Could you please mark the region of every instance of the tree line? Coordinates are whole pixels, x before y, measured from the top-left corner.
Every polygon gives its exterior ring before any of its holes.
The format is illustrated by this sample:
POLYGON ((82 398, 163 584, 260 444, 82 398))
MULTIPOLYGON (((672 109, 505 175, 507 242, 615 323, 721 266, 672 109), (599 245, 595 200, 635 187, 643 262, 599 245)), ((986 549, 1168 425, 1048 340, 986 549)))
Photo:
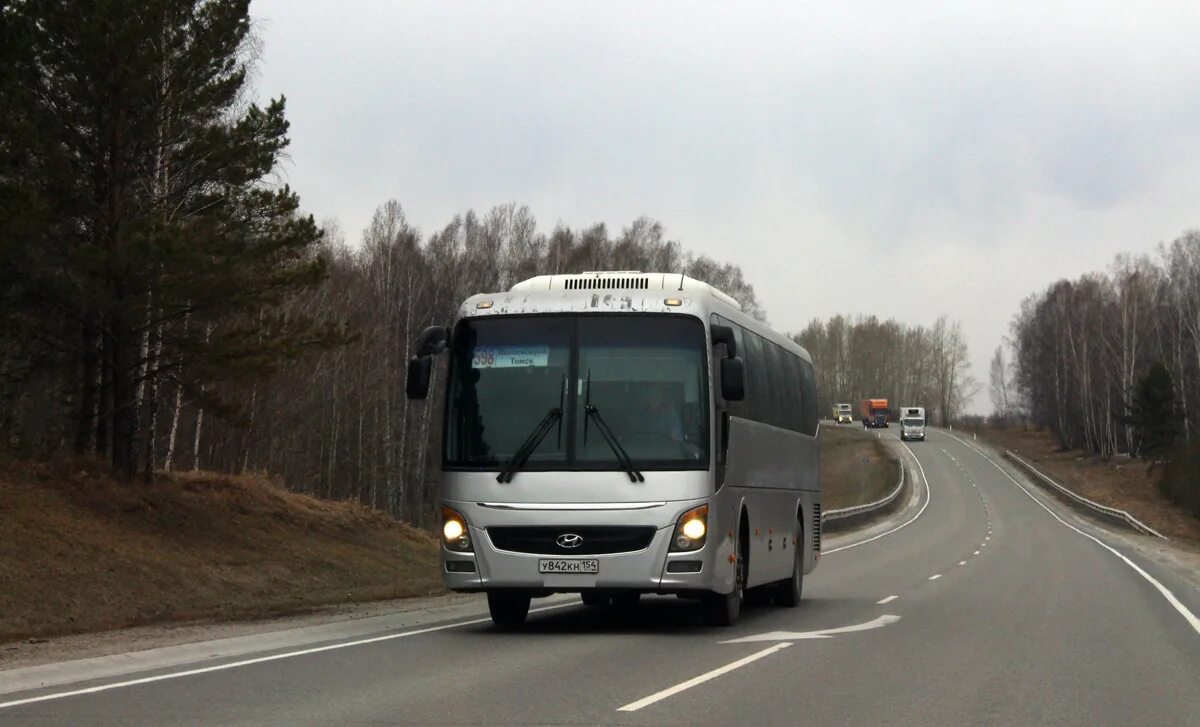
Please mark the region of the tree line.
MULTIPOLYGON (((449 323, 462 299, 479 291, 501 291, 532 275, 612 269, 682 272, 710 283, 739 299, 748 314, 766 316, 738 266, 691 253, 648 217, 613 232, 603 224, 542 230, 529 208, 508 203, 479 214, 468 210, 427 234, 413 226, 396 200, 381 205, 355 245, 332 221, 318 225, 277 175, 289 145, 285 98, 255 104, 248 82, 261 49, 249 16, 249 0, 116 0, 70 3, 53 0, 12 0, 0 4, 0 204, 0 456, 44 459, 67 455, 103 458, 126 481, 180 468, 267 473, 297 490, 327 498, 353 498, 411 521, 429 522, 440 446, 439 372, 429 402, 409 402, 403 395, 403 371, 416 335, 425 325, 449 323)), ((953 415, 971 391, 961 328, 942 319, 931 330, 871 319, 835 319, 796 336, 815 353, 824 407, 839 399, 881 395, 953 415)))
POLYGON ((403 373, 414 337, 426 324, 450 322, 460 301, 474 292, 503 290, 530 275, 616 268, 684 272, 709 281, 741 299, 749 313, 763 317, 752 288, 736 266, 688 253, 653 220, 638 219, 615 235, 603 224, 541 231, 530 209, 510 203, 480 215, 468 211, 427 236, 410 224, 395 200, 380 206, 358 245, 349 245, 334 222, 320 227, 300 210, 298 195, 275 179, 288 144, 284 98, 260 106, 250 101, 247 81, 258 51, 245 0, 131 0, 70 4, 46 0, 19 0, 0 7, 0 246, 0 454, 11 457, 97 456, 127 480, 174 468, 268 473, 300 491, 330 498, 353 498, 418 523, 431 517, 440 425, 437 405, 408 402, 403 395, 403 373))
POLYGON ((176 454, 159 448, 169 427, 173 447, 177 423, 159 417, 171 396, 204 403, 210 412, 231 411, 216 395, 232 379, 266 375, 307 350, 337 344, 346 333, 320 316, 284 315, 282 303, 326 277, 326 262, 319 249, 321 233, 311 217, 300 213, 298 196, 273 178, 288 143, 284 97, 259 105, 250 100, 246 81, 257 51, 246 0, 152 0, 66 3, 53 0, 15 0, 0 5, 0 224, 0 434, 8 451, 96 453, 128 480, 176 454))
POLYGON ((857 417, 857 401, 867 398, 887 398, 894 413, 901 406, 923 406, 930 422, 944 425, 956 420, 965 405, 977 392, 977 384, 970 373, 967 341, 960 323, 940 316, 931 327, 907 325, 892 319, 882 321, 874 316, 850 317, 839 315, 824 321, 815 318, 793 338, 810 352, 816 370, 820 410, 829 413, 834 403, 847 402, 854 405, 857 417))
POLYGON ((761 316, 753 291, 737 267, 687 253, 678 242, 665 239, 661 224, 641 218, 614 236, 602 225, 542 232, 529 209, 508 204, 480 216, 467 211, 427 237, 409 224, 396 201, 381 206, 357 247, 348 245, 334 225, 319 226, 300 210, 298 195, 276 179, 289 142, 284 97, 256 104, 247 82, 259 54, 246 0, 118 0, 72 3, 49 0, 0 2, 0 262, 0 454, 12 457, 94 456, 104 458, 124 480, 177 468, 267 472, 304 491, 327 497, 354 498, 416 521, 426 512, 439 426, 435 407, 411 404, 400 394, 411 340, 422 326, 449 321, 459 301, 471 292, 502 289, 531 274, 611 268, 686 271, 722 286, 761 316))
MULTIPOLYGON (((1060 280, 1026 299, 1011 324, 1013 368, 1006 386, 1018 395, 1001 414, 1018 413, 1052 432, 1063 449, 1086 449, 1106 457, 1121 454, 1168 460, 1195 456, 1175 449, 1200 437, 1200 231, 1188 231, 1150 255, 1119 255, 1107 271, 1088 273, 1075 280, 1060 280)), ((1193 483, 1179 483, 1179 492, 1168 482, 1169 495, 1192 503, 1200 513, 1200 488, 1193 483)))
POLYGON ((502 291, 531 276, 607 269, 680 271, 710 282, 739 299, 750 313, 764 317, 753 289, 736 266, 686 252, 680 243, 666 239, 662 224, 642 217, 614 234, 603 223, 575 229, 562 224, 541 232, 529 207, 512 204, 497 206, 482 215, 468 210, 427 235, 409 222, 400 204, 393 200, 377 209, 358 246, 350 246, 331 225, 323 245, 329 271, 325 282, 286 302, 285 313, 303 317, 321 314, 356 334, 353 342, 286 362, 276 376, 253 385, 239 385, 222 392, 223 400, 235 403, 241 417, 218 419, 202 426, 203 401, 185 401, 163 416, 182 420, 180 437, 195 445, 169 466, 264 471, 278 476, 295 489, 323 497, 356 499, 414 523, 432 523, 440 451, 444 370, 435 370, 432 392, 426 401, 409 401, 404 394, 404 368, 416 337, 425 326, 452 322, 462 299, 479 292, 502 291))

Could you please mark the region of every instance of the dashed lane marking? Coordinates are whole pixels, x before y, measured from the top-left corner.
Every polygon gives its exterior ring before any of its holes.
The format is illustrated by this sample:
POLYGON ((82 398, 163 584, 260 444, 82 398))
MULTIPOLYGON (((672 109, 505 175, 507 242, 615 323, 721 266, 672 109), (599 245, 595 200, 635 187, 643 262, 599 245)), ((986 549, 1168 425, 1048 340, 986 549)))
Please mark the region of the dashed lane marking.
POLYGON ((1200 634, 1200 619, 1169 589, 1129 558, 1100 539, 1069 523, 1048 507, 987 454, 951 433, 950 436, 989 462, 1023 492, 1027 496, 1062 525, 1087 538, 1120 560, 1153 586, 1159 593, 1184 619, 1199 636, 1200 634))
POLYGON ((780 643, 718 668, 643 698, 620 707, 617 711, 630 712, 637 711, 669 697, 706 682, 791 646, 790 642, 780 643))

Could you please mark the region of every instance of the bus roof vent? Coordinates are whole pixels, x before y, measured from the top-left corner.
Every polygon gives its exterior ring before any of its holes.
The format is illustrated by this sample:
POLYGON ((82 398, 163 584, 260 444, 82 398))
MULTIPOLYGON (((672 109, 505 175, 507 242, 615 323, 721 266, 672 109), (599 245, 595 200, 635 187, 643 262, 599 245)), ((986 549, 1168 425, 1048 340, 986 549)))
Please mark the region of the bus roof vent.
POLYGON ((514 284, 511 292, 556 291, 634 290, 658 291, 711 296, 740 310, 742 306, 736 299, 704 282, 678 273, 644 273, 637 271, 591 271, 578 274, 554 275, 542 275, 514 284))
POLYGON ((564 290, 597 290, 620 289, 649 289, 649 282, 645 277, 583 276, 567 276, 564 281, 564 290))

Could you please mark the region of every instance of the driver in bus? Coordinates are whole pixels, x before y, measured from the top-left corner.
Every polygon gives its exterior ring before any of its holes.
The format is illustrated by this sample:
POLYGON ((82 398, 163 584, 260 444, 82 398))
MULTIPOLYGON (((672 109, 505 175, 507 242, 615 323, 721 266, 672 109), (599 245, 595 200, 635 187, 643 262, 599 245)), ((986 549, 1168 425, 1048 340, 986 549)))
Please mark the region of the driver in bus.
POLYGON ((675 407, 668 401, 665 390, 665 385, 661 383, 652 383, 649 387, 647 395, 648 425, 649 431, 660 432, 677 442, 683 442, 684 436, 681 416, 675 407))

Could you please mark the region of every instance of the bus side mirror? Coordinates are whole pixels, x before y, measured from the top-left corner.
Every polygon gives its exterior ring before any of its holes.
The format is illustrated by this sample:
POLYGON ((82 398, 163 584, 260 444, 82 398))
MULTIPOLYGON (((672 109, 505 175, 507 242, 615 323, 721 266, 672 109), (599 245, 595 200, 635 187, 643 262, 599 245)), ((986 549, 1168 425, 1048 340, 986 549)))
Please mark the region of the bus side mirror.
POLYGON ((405 391, 408 398, 422 400, 427 397, 430 388, 433 360, 433 356, 442 353, 449 344, 449 328, 442 326, 430 326, 423 330, 415 342, 416 353, 407 366, 405 391))
POLYGON ((739 357, 731 357, 720 360, 721 391, 722 397, 727 401, 742 401, 745 396, 745 382, 744 361, 739 357))
POLYGON ((406 394, 409 399, 422 400, 426 398, 430 388, 433 359, 430 355, 411 358, 407 366, 406 394))
POLYGON ((732 358, 738 355, 733 328, 725 325, 713 324, 710 328, 710 333, 712 340, 712 345, 714 346, 723 344, 726 348, 726 358, 732 358))
POLYGON ((440 353, 445 350, 449 342, 449 329, 444 326, 431 326, 423 330, 416 342, 416 357, 421 358, 440 353))

